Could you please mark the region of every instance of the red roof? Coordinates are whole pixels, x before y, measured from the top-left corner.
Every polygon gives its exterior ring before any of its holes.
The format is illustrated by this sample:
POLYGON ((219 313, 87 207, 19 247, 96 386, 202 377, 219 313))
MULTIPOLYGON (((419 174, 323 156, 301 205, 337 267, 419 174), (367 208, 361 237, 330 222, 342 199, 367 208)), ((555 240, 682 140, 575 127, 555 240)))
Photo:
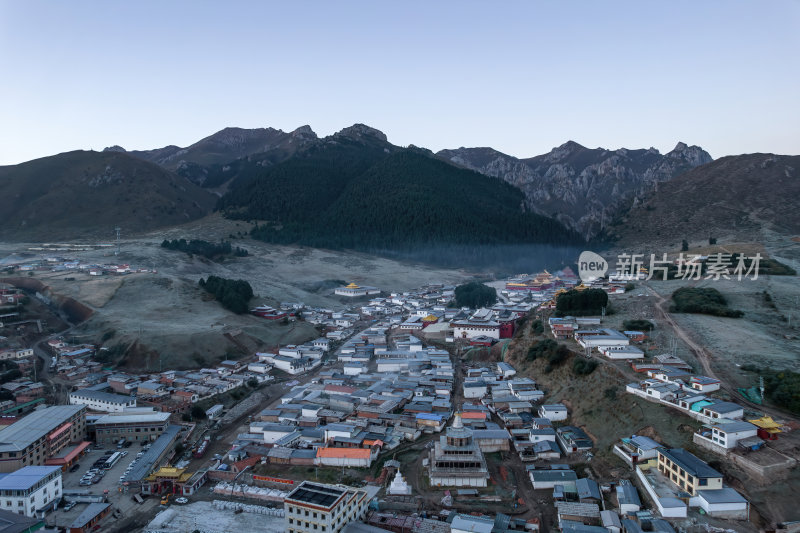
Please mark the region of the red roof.
POLYGON ((351 387, 339 385, 326 385, 324 390, 330 392, 337 392, 345 394, 351 394, 357 391, 358 389, 351 387))
POLYGON ((317 449, 317 458, 341 458, 364 459, 369 459, 371 455, 371 449, 367 448, 335 448, 326 447, 317 449))

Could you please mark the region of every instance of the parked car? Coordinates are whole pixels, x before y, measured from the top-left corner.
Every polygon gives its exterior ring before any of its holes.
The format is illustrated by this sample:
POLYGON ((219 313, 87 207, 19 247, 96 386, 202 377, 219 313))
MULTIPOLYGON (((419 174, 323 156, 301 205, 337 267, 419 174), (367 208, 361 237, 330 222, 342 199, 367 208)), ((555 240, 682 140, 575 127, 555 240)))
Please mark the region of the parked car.
POLYGON ((77 505, 77 503, 75 502, 68 502, 63 508, 63 509, 65 512, 69 511, 77 505))
POLYGON ((124 457, 128 455, 128 452, 127 451, 123 451, 121 452, 120 452, 122 457, 124 457))
POLYGON ((91 480, 91 484, 96 484, 100 482, 102 478, 102 476, 96 475, 91 480))
POLYGON ((78 463, 76 463, 72 465, 69 470, 71 472, 75 472, 80 468, 80 464, 78 463))
POLYGON ((132 441, 127 441, 123 444, 124 448, 128 448, 132 445, 132 441))
POLYGON ((184 497, 179 497, 174 500, 174 501, 179 504, 184 504, 188 503, 188 499, 184 497))
POLYGON ((92 484, 91 480, 81 479, 81 481, 79 483, 80 486, 88 486, 92 484))

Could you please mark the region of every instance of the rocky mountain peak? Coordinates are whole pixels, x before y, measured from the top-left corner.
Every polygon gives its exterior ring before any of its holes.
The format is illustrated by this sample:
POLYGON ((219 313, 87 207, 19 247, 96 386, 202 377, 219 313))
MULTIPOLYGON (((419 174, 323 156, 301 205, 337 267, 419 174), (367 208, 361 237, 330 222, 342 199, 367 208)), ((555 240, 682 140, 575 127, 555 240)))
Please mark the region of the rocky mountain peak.
POLYGON ((103 152, 126 152, 126 150, 122 147, 118 145, 112 145, 114 146, 107 147, 103 149, 103 152))
POLYGON ((382 142, 388 142, 387 136, 379 130, 363 124, 359 123, 343 129, 335 134, 334 137, 346 137, 355 140, 376 139, 382 142))
POLYGON ((700 147, 695 145, 689 146, 683 142, 678 142, 674 149, 665 155, 669 157, 682 160, 694 167, 709 163, 713 161, 712 157, 704 150, 700 147))
POLYGON ((290 135, 294 138, 305 140, 313 140, 318 138, 316 134, 309 125, 304 125, 299 127, 292 131, 290 135))

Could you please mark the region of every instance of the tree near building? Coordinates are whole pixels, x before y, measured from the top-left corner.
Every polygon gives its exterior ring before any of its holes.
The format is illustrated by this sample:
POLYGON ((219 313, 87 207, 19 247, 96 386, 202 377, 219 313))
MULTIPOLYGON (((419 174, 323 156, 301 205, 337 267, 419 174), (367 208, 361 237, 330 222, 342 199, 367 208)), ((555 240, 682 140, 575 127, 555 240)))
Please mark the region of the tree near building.
POLYGON ((455 288, 455 297, 457 306, 461 307, 478 308, 492 306, 497 302, 497 294, 494 288, 478 282, 471 282, 460 285, 455 288))

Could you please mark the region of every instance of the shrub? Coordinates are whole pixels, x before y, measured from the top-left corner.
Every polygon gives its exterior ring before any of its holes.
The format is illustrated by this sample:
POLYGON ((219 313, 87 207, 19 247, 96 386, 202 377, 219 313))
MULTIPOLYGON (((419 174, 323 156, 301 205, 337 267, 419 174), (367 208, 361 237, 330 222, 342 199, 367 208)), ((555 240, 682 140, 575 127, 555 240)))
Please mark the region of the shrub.
POLYGON ((655 326, 651 321, 644 319, 633 319, 629 320, 625 320, 623 323, 623 328, 628 331, 649 331, 653 330, 655 326))
POLYGON ((539 318, 532 323, 531 330, 533 334, 537 335, 541 335, 544 331, 544 327, 543 323, 539 318))
POLYGON ((171 241, 165 239, 161 244, 161 247, 172 250, 179 250, 191 255, 199 255, 211 259, 226 255, 233 255, 237 257, 244 257, 248 255, 248 250, 239 247, 233 248, 229 242, 223 241, 217 244, 208 241, 195 239, 188 241, 185 239, 175 239, 171 241))
POLYGON ((728 308, 726 299, 719 291, 713 288, 705 288, 686 287, 676 290, 672 295, 673 304, 670 308, 670 312, 708 314, 709 315, 724 317, 739 318, 745 314, 741 311, 728 308))
POLYGON ((596 369, 598 365, 597 361, 592 360, 581 357, 576 357, 573 363, 573 372, 577 375, 589 375, 596 369))
POLYGON ((636 287, 637 286, 633 283, 629 282, 630 283, 626 283, 626 284, 624 287, 625 292, 629 292, 635 289, 636 287))

